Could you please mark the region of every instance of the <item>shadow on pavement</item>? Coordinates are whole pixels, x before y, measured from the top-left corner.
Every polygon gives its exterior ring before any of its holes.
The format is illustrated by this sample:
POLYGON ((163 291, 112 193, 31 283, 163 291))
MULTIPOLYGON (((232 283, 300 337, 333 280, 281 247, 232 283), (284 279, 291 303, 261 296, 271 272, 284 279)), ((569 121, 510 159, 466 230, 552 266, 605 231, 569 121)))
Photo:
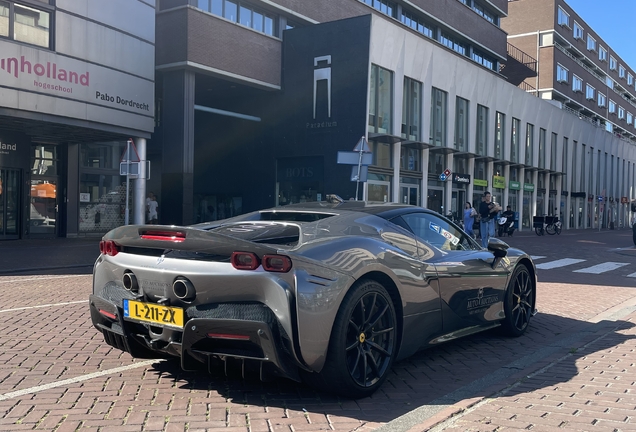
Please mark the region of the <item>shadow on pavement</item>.
POLYGON ((317 391, 306 385, 283 379, 262 383, 257 379, 241 379, 240 372, 234 375, 212 374, 205 372, 183 372, 177 360, 156 363, 149 372, 174 381, 175 386, 185 390, 193 389, 210 391, 241 407, 247 404, 265 407, 278 407, 300 412, 349 416, 367 422, 388 422, 423 405, 429 406, 452 404, 464 399, 479 396, 491 396, 496 391, 513 384, 521 372, 525 376, 540 369, 554 359, 566 357, 560 364, 557 374, 543 374, 538 386, 549 387, 566 382, 578 374, 576 361, 583 356, 617 346, 634 337, 618 333, 634 325, 626 321, 591 323, 548 314, 539 314, 533 320, 526 334, 519 338, 502 337, 497 329, 450 342, 422 351, 409 358, 395 364, 386 383, 370 398, 352 400, 317 391), (579 353, 575 350, 586 347, 579 353), (597 338, 600 333, 606 337, 597 338), (493 385, 501 386, 493 390, 493 385))

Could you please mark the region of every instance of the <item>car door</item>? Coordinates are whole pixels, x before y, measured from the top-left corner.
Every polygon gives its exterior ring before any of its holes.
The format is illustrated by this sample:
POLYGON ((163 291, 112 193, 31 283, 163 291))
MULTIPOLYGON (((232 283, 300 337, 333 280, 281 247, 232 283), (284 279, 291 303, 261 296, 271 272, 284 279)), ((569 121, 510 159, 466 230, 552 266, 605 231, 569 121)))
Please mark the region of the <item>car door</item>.
POLYGON ((474 240, 445 218, 430 212, 415 212, 402 215, 404 221, 418 238, 440 252, 432 255, 426 263, 434 265, 437 270, 442 307, 443 331, 446 332, 472 325, 486 324, 503 318, 503 302, 509 269, 507 260, 502 260, 492 269, 494 257, 493 253, 480 247, 474 240))

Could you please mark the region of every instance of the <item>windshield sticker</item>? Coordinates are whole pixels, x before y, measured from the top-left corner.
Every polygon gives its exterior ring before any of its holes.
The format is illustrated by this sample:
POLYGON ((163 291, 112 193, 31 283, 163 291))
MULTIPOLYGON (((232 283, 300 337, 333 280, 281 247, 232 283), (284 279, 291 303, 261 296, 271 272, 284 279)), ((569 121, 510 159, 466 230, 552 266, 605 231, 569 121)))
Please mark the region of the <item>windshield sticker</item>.
POLYGON ((459 242, 459 238, 455 236, 451 233, 448 231, 442 228, 441 233, 446 239, 450 240, 450 241, 453 245, 457 245, 459 242))
POLYGON ((433 222, 429 222, 429 228, 433 231, 440 233, 441 229, 439 225, 434 224, 433 222))

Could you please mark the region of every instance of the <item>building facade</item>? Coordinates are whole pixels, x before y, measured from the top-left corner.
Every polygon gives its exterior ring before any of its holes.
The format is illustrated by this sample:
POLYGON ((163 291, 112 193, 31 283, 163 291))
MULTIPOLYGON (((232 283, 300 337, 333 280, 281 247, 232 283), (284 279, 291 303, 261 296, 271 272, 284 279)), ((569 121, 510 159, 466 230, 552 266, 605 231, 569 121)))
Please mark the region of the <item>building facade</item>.
POLYGON ((73 236, 101 234, 123 223, 126 204, 125 177, 120 176, 120 161, 128 139, 133 139, 142 154, 154 128, 155 0, 0 0, 0 240, 44 236, 73 236))
POLYGON ((538 61, 528 53, 537 52, 524 45, 521 49, 508 43, 505 24, 512 9, 525 1, 425 0, 405 2, 358 0, 299 2, 276 0, 245 3, 226 0, 162 0, 157 15, 157 83, 161 122, 148 149, 163 170, 150 187, 162 191, 164 207, 162 222, 182 224, 222 218, 264 207, 321 199, 333 192, 347 199, 399 202, 421 205, 446 214, 460 215, 464 202, 478 203, 484 190, 492 191, 496 200, 518 212, 520 229, 532 227, 532 215, 561 215, 566 228, 590 228, 623 224, 631 217, 626 202, 633 198, 635 151, 629 137, 589 119, 586 112, 573 111, 543 95, 542 52, 538 61), (352 165, 337 164, 338 151, 351 151, 362 136, 367 137, 373 154, 365 184, 353 182, 352 165), (447 169, 453 174, 443 182, 440 176, 447 169))

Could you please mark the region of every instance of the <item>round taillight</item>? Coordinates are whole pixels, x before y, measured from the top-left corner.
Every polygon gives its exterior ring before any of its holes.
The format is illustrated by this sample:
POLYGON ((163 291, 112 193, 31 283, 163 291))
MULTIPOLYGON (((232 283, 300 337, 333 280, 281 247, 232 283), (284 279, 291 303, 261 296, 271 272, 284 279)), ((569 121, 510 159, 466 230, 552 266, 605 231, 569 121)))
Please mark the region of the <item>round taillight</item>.
POLYGON ((255 254, 247 252, 233 252, 231 258, 231 262, 234 268, 241 270, 254 270, 260 266, 260 262, 258 258, 255 254))
POLYGON ((292 263, 290 258, 286 256, 280 255, 264 255, 262 261, 263 269, 270 272, 288 272, 292 267, 292 263))

